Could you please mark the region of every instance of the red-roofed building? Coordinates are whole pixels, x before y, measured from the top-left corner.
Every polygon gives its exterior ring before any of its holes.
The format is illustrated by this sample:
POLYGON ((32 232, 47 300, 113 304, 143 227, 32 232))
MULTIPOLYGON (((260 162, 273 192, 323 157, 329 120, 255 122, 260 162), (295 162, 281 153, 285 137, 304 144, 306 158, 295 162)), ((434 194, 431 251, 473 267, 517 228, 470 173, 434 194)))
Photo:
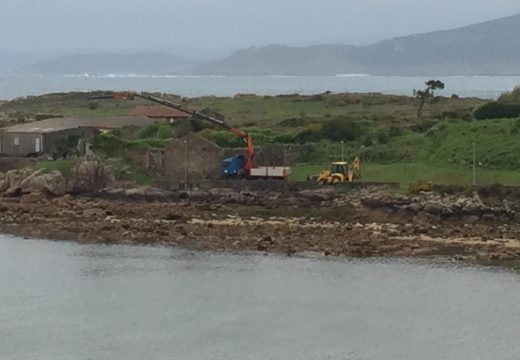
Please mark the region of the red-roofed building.
POLYGON ((171 108, 164 106, 138 106, 130 111, 130 115, 135 116, 143 116, 160 121, 169 122, 173 122, 180 119, 185 119, 190 117, 190 115, 184 112, 171 108))

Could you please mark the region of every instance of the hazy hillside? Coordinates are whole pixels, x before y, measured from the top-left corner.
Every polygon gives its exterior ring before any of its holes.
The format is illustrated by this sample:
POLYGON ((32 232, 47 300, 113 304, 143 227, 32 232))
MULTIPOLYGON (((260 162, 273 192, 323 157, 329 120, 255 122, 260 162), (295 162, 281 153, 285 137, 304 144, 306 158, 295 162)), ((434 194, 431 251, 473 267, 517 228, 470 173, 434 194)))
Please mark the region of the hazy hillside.
POLYGON ((14 71, 19 68, 27 65, 37 61, 45 59, 47 56, 46 54, 24 53, 14 53, 0 50, 0 73, 8 73, 14 71))
POLYGON ((266 74, 309 75, 351 73, 361 73, 393 75, 475 75, 481 74, 500 75, 520 74, 520 42, 516 40, 520 30, 520 15, 513 16, 452 30, 440 31, 397 38, 366 46, 328 45, 304 47, 270 46, 240 50, 226 58, 194 68, 193 72, 197 74, 262 75, 266 74))
POLYGON ((117 74, 172 74, 177 73, 185 69, 189 66, 193 66, 195 62, 176 56, 163 53, 137 53, 133 54, 97 54, 71 55, 63 56, 53 59, 32 64, 19 69, 20 72, 43 74, 108 74, 112 73, 117 74))

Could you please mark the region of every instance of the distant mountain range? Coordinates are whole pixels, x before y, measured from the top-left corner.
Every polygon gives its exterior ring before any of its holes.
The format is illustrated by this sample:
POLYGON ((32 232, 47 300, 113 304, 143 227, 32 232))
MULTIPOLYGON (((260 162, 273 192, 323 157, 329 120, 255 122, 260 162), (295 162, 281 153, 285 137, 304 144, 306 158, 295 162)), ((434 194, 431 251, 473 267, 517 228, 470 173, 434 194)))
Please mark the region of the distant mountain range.
POLYGON ((45 55, 41 55, 30 53, 16 53, 16 54, 4 51, 0 51, 0 73, 4 73, 15 72, 21 68, 35 62, 35 61, 39 61, 45 58, 45 55))
POLYGON ((509 17, 451 30, 439 31, 396 38, 365 46, 333 45, 321 45, 305 47, 294 47, 279 45, 273 45, 239 50, 225 58, 204 63, 161 52, 148 52, 129 54, 94 54, 61 56, 50 60, 37 61, 27 65, 27 59, 0 52, 0 71, 12 71, 17 63, 16 73, 56 74, 152 74, 156 75, 177 74, 216 75, 324 75, 347 74, 402 75, 520 75, 520 42, 518 38, 520 31, 520 14, 509 17))
POLYGON ((240 50, 226 58, 196 67, 191 71, 197 74, 241 75, 328 75, 352 73, 391 75, 503 75, 520 74, 520 42, 517 37, 520 33, 520 14, 509 17, 456 29, 401 37, 366 46, 328 45, 305 47, 292 47, 277 45, 240 50))

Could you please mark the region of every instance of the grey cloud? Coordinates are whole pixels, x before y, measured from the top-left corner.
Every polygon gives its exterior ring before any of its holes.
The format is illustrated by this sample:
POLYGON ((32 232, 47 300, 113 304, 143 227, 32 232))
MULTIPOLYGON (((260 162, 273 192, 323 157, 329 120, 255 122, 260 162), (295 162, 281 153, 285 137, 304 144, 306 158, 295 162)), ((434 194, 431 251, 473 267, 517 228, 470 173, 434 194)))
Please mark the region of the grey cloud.
POLYGON ((427 2, 412 0, 185 0, 0 0, 0 51, 73 51, 88 49, 119 51, 145 49, 161 49, 172 52, 198 49, 201 55, 224 53, 236 48, 272 44, 306 45, 320 43, 339 43, 362 44, 405 34, 451 28, 514 14, 520 12, 520 3, 516 0, 478 0, 478 7, 475 0, 440 0, 427 2))

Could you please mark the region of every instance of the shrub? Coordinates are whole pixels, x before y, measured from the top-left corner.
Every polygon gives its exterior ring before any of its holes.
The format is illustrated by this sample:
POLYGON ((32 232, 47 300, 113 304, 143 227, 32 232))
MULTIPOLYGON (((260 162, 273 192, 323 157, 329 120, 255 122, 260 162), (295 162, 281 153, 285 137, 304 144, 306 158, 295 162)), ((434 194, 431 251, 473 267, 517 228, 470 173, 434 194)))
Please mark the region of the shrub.
POLYGON ((77 148, 80 137, 71 135, 66 138, 57 139, 55 142, 55 146, 52 155, 54 159, 63 158, 64 160, 67 156, 77 154, 77 148))
POLYGON ((319 129, 318 131, 311 129, 308 128, 299 132, 294 135, 294 142, 297 143, 302 144, 320 141, 321 139, 321 135, 319 129))
POLYGON ((109 133, 107 134, 101 134, 93 138, 91 142, 93 150, 101 152, 110 157, 116 157, 124 155, 125 151, 128 149, 136 148, 140 149, 163 148, 172 140, 170 139, 148 138, 144 139, 128 140, 123 139, 113 134, 109 133))
POLYGON ((91 141, 92 149, 95 151, 99 151, 105 154, 110 157, 115 157, 123 154, 127 142, 124 140, 112 134, 109 133, 105 134, 101 134, 95 137, 91 141))
POLYGON ((393 137, 399 136, 404 134, 404 130, 400 127, 392 126, 389 129, 389 134, 392 138, 393 137))
POLYGON ((376 132, 376 137, 378 142, 382 144, 385 144, 389 142, 390 138, 390 134, 388 130, 384 129, 381 129, 376 132))
POLYGON ((437 122, 433 120, 423 120, 421 122, 410 127, 410 131, 411 130, 418 133, 422 133, 427 131, 433 127, 437 122))
POLYGON ((390 132, 386 129, 378 129, 370 132, 366 135, 363 141, 363 145, 367 147, 370 146, 377 144, 385 144, 389 142, 390 138, 390 132))
POLYGON ((323 125, 321 131, 322 138, 326 138, 335 141, 352 141, 358 138, 363 135, 363 129, 361 125, 357 122, 347 119, 335 119, 325 122, 323 125))
POLYGON ((141 129, 137 132, 137 138, 144 139, 144 138, 148 138, 153 136, 157 133, 159 126, 158 122, 153 124, 149 125, 141 129))
POLYGON ((490 119, 505 118, 513 118, 520 117, 520 104, 511 104, 495 102, 490 102, 476 109, 473 114, 474 118, 478 120, 490 119))
POLYGON ((499 97, 498 102, 501 103, 519 104, 520 102, 520 87, 516 87, 513 91, 503 94, 499 97))
POLYGON ((160 139, 165 139, 172 138, 172 127, 169 125, 165 125, 167 126, 163 126, 159 127, 156 133, 157 138, 160 139))
POLYGON ((511 127, 511 133, 514 134, 519 134, 520 132, 520 119, 514 120, 511 127))
POLYGON ((305 119, 292 117, 294 118, 289 118, 281 121, 281 122, 278 123, 279 126, 286 127, 301 127, 305 125, 305 119))
POLYGON ((149 139, 154 138, 163 139, 167 139, 172 137, 172 125, 165 123, 155 123, 150 125, 139 130, 136 134, 138 139, 149 139))

